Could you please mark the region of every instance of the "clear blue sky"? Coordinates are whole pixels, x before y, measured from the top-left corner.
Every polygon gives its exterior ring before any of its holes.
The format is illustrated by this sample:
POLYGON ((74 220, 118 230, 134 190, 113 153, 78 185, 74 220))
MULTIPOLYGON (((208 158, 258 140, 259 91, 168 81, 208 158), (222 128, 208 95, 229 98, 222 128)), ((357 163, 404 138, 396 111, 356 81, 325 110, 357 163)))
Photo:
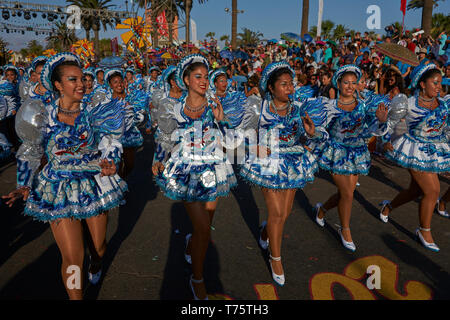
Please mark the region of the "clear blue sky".
MULTIPOLYGON (((238 0, 238 9, 245 12, 238 15, 238 33, 244 27, 263 33, 266 39, 279 38, 281 33, 286 32, 300 33, 302 0, 238 0)), ((383 35, 385 26, 396 21, 402 22, 402 14, 400 10, 400 0, 324 0, 323 20, 331 20, 337 24, 342 24, 349 28, 362 32, 367 31, 366 22, 369 16, 366 12, 369 5, 378 5, 381 10, 381 30, 372 30, 383 35)), ((204 4, 200 5, 194 0, 194 6, 191 14, 197 25, 197 37, 201 40, 205 38, 205 34, 211 31, 216 33, 216 38, 226 34, 231 35, 231 14, 224 12, 226 7, 231 8, 231 0, 209 0, 204 4)), ((9 48, 15 50, 25 47, 28 41, 36 39, 45 44, 45 36, 36 36, 34 32, 8 34, 0 31, 0 36, 10 44, 9 48)), ((421 21, 421 10, 411 10, 406 12, 405 24, 407 28, 420 27, 421 21)), ((317 24, 318 8, 318 0, 310 0, 309 28, 317 24)), ((39 18, 28 21, 17 18, 9 18, 8 23, 27 25, 49 23, 39 18)), ((440 2, 438 7, 434 9, 433 13, 439 13, 450 14, 450 0, 445 0, 440 2)), ((67 5, 65 0, 29 0, 27 2, 45 4, 67 5)), ((120 39, 121 30, 113 31, 109 30, 100 34, 102 38, 108 38, 116 36, 120 39)), ((125 10, 125 0, 113 0, 117 10, 125 10)), ((85 31, 77 31, 77 37, 85 38, 85 31)), ((184 40, 185 30, 180 28, 180 38, 184 40)), ((5 22, 1 17, 0 22, 5 22)))

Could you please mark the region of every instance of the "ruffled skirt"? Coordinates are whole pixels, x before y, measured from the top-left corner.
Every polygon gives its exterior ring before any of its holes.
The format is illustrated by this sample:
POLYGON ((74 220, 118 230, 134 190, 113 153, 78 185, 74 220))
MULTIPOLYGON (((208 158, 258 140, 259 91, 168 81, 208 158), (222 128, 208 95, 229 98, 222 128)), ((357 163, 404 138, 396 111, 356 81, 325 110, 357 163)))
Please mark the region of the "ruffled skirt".
POLYGON ((117 175, 101 177, 98 175, 85 178, 76 179, 52 180, 45 176, 42 171, 37 178, 37 185, 31 192, 25 207, 24 214, 41 221, 48 222, 63 218, 84 219, 92 217, 125 203, 124 198, 124 194, 127 190, 127 183, 117 175))
POLYGON ((355 146, 348 146, 337 143, 329 139, 320 150, 314 150, 318 157, 319 166, 323 169, 329 171, 334 174, 345 175, 349 175, 353 174, 358 175, 368 175, 371 162, 370 154, 367 145, 355 146))
POLYGON ((420 142, 414 139, 409 134, 405 134, 393 142, 394 151, 386 153, 386 157, 401 166, 405 168, 421 171, 437 173, 446 172, 450 171, 450 147, 448 143, 428 143, 420 142))
POLYGON ((308 151, 304 148, 304 152, 298 153, 280 153, 278 160, 272 157, 262 158, 256 158, 255 161, 247 162, 241 167, 240 174, 242 178, 251 183, 265 188, 276 189, 294 189, 303 188, 306 183, 314 181, 314 175, 318 168, 315 157, 308 151))
POLYGON ((237 182, 232 166, 228 163, 202 164, 197 165, 175 160, 169 158, 165 165, 165 169, 160 176, 156 178, 156 182, 163 192, 165 196, 173 200, 180 200, 192 202, 197 201, 205 202, 212 201, 219 197, 228 195, 230 189, 236 186, 237 182))
POLYGON ((121 137, 120 142, 121 142, 123 147, 126 148, 130 148, 139 147, 143 145, 144 139, 141 133, 137 127, 136 126, 132 126, 129 130, 125 131, 124 135, 121 137))

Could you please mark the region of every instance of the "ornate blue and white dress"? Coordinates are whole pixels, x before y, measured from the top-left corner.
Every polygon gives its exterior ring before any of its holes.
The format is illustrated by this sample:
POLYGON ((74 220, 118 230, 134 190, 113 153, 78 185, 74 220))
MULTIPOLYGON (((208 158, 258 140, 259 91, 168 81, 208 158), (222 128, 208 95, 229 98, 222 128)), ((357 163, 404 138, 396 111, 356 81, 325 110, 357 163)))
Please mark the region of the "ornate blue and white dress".
POLYGON ((53 99, 53 95, 48 90, 42 95, 37 92, 37 88, 39 84, 38 82, 30 87, 28 95, 29 98, 34 99, 40 100, 45 104, 50 104, 50 103, 53 99))
MULTIPOLYGON (((11 153, 11 151, 10 147, 12 146, 9 142, 4 134, 0 133, 0 161, 9 157, 11 153)), ((8 107, 6 99, 2 96, 0 94, 0 122, 6 118, 8 107)))
POLYGON ((156 139, 157 147, 154 161, 161 162, 166 168, 155 181, 167 197, 174 200, 211 202, 219 197, 227 195, 232 187, 236 185, 237 181, 231 165, 223 152, 223 133, 221 125, 216 121, 210 106, 207 106, 201 116, 197 119, 193 119, 187 116, 184 111, 186 101, 182 101, 164 109, 160 108, 156 118, 160 132, 156 139))
POLYGON ((127 94, 125 98, 120 100, 123 100, 125 111, 125 131, 120 141, 124 148, 135 148, 139 147, 143 145, 144 139, 138 127, 138 126, 145 121, 145 115, 149 113, 148 107, 149 105, 149 97, 144 91, 140 90, 136 90, 130 94, 127 94))
POLYGON ((302 103, 309 99, 314 97, 315 93, 314 89, 310 86, 298 86, 297 88, 296 86, 293 96, 293 100, 302 103))
POLYGON ((134 91, 139 90, 143 90, 145 89, 145 85, 144 80, 140 74, 138 74, 134 76, 134 81, 128 84, 127 90, 127 94, 133 93, 134 91))
MULTIPOLYGON (((314 181, 314 175, 318 168, 314 155, 304 147, 304 139, 308 138, 303 126, 302 117, 307 112, 315 124, 315 136, 310 138, 318 142, 327 139, 327 133, 322 126, 326 118, 326 113, 319 108, 313 109, 306 108, 308 105, 294 101, 285 117, 272 112, 270 108, 271 99, 263 100, 253 97, 245 107, 245 113, 240 127, 246 130, 256 130, 258 145, 269 147, 270 153, 267 157, 257 157, 254 151, 241 167, 240 174, 247 181, 265 188, 276 189, 290 189, 303 188, 307 183, 314 181)), ((251 147, 256 145, 255 139, 248 139, 249 151, 256 150, 251 147)))
POLYGON ((449 104, 448 100, 438 98, 439 106, 433 110, 419 106, 417 95, 413 96, 408 99, 404 95, 393 98, 391 105, 392 114, 389 118, 389 131, 387 135, 383 137, 385 142, 390 140, 390 136, 401 119, 405 117, 407 131, 392 143, 394 150, 387 152, 386 157, 404 168, 420 171, 438 173, 450 171, 450 135, 449 104))
POLYGON ((5 118, 9 118, 13 116, 13 112, 18 110, 21 104, 21 99, 19 95, 18 86, 6 80, 0 80, 0 96, 1 96, 6 100, 7 106, 8 108, 6 113, 5 118))
POLYGON ((227 90, 224 96, 217 96, 222 105, 224 113, 227 117, 230 122, 232 127, 237 127, 241 123, 244 113, 244 109, 246 104, 247 98, 244 92, 227 90))
POLYGON ((144 79, 145 92, 151 97, 153 93, 156 89, 161 88, 160 86, 160 82, 161 76, 159 76, 156 80, 152 80, 150 76, 146 77, 144 79))
POLYGON ((164 88, 154 90, 151 100, 153 107, 150 111, 150 116, 149 114, 148 120, 146 124, 146 128, 151 128, 153 124, 152 123, 153 120, 156 128, 155 135, 155 139, 159 131, 156 120, 158 114, 162 112, 167 109, 173 109, 173 105, 179 102, 184 102, 187 95, 187 91, 183 90, 180 98, 175 98, 170 96, 170 88, 166 87, 162 87, 164 88))
POLYGON ((26 186, 30 187, 30 195, 26 203, 24 214, 45 222, 55 221, 62 218, 83 219, 95 216, 124 203, 124 193, 127 189, 127 185, 118 175, 101 177, 99 162, 103 159, 114 161, 117 167, 121 157, 122 147, 119 140, 123 132, 124 121, 122 104, 117 100, 106 100, 94 108, 81 103, 81 114, 76 118, 73 126, 59 121, 57 117, 58 99, 45 107, 38 99, 32 103, 25 104, 20 110, 17 116, 19 120, 16 126, 19 135, 24 142, 17 153, 17 187, 26 186), (43 156, 47 157, 47 162, 39 172, 43 156), (21 114, 26 113, 26 118, 21 114))
MULTIPOLYGON (((346 175, 354 174, 357 175, 367 175, 371 164, 371 159, 367 144, 370 137, 384 135, 388 129, 387 123, 379 123, 375 114, 378 106, 375 102, 367 104, 362 100, 358 100, 357 106, 351 111, 346 111, 338 107, 336 99, 317 98, 319 99, 309 101, 308 104, 317 105, 322 105, 327 114, 327 118, 325 127, 329 134, 329 138, 321 145, 311 145, 313 152, 316 156, 320 167, 335 174, 346 175)), ((384 98, 377 103, 386 102, 384 98)))

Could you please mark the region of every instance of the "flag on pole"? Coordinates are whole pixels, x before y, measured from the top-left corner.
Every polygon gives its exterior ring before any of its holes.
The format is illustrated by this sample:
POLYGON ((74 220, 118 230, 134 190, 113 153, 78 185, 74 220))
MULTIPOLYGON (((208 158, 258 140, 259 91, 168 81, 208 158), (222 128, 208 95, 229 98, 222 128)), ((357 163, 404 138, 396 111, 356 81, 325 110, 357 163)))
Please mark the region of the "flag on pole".
POLYGON ((402 34, 403 36, 404 25, 404 21, 406 13, 407 0, 401 0, 401 5, 400 10, 401 10, 403 14, 402 29, 402 34))
POLYGON ((403 17, 406 13, 407 0, 401 0, 401 5, 400 9, 403 13, 403 17))

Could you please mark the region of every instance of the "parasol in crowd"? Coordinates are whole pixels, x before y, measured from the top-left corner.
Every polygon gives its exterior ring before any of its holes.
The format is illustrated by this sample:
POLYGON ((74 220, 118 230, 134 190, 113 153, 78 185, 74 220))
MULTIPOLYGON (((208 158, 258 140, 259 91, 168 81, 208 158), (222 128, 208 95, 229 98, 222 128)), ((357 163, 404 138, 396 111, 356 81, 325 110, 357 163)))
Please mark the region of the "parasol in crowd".
POLYGON ((232 80, 237 82, 238 83, 244 83, 248 81, 247 78, 248 77, 238 75, 237 76, 233 76, 232 79, 232 80))
POLYGON ((126 62, 123 58, 116 56, 110 56, 112 57, 107 57, 103 59, 99 62, 99 66, 103 68, 117 68, 122 67, 125 63, 126 62))
POLYGON ((233 55, 235 59, 240 59, 247 60, 249 59, 249 55, 246 53, 242 51, 237 51, 233 52, 233 55))
POLYGON ((164 53, 160 56, 162 59, 175 59, 175 58, 170 52, 166 52, 164 53))
POLYGON ((304 34, 303 41, 308 42, 308 43, 312 41, 313 40, 312 36, 308 34, 304 34))
POLYGON ((337 45, 335 41, 331 40, 327 40, 326 42, 330 44, 335 46, 336 48, 337 46, 337 45))
POLYGON ((278 41, 278 40, 274 38, 275 39, 268 40, 269 43, 277 43, 278 41))
POLYGON ((299 43, 302 42, 301 36, 297 34, 290 32, 286 32, 288 33, 282 33, 280 38, 290 42, 295 42, 299 43))
POLYGON ((395 60, 398 60, 404 63, 408 64, 412 66, 418 66, 419 62, 416 55, 408 49, 400 45, 392 43, 381 43, 374 46, 375 50, 382 53, 387 56, 395 60))
POLYGON ((233 52, 231 52, 227 50, 221 50, 223 51, 219 51, 221 52, 219 53, 222 58, 229 59, 231 61, 232 61, 234 57, 232 53, 233 52))

